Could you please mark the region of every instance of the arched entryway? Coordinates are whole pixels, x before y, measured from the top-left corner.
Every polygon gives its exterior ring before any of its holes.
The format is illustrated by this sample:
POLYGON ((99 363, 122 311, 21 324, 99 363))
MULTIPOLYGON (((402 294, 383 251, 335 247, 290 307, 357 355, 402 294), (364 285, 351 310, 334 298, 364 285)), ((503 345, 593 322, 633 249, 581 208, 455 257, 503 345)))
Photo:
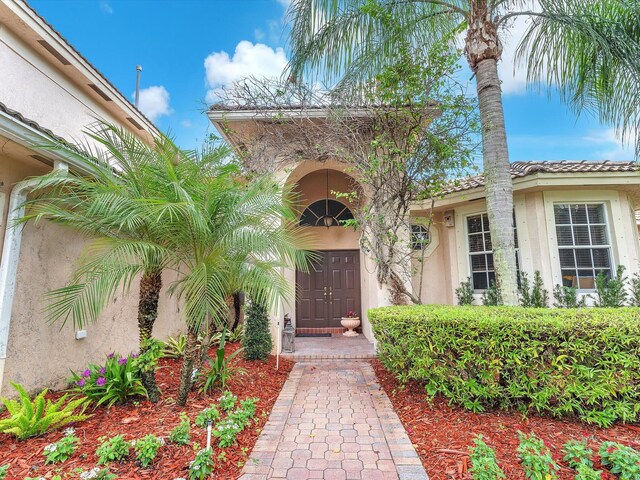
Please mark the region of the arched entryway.
POLYGON ((340 195, 355 191, 359 191, 360 187, 352 177, 339 170, 327 168, 318 168, 297 179, 294 189, 297 197, 297 208, 299 216, 299 225, 309 230, 315 239, 316 249, 316 258, 309 272, 295 271, 296 293, 295 316, 296 329, 300 333, 339 333, 343 331, 340 321, 350 310, 361 316, 362 303, 361 298, 361 265, 359 245, 359 232, 353 228, 345 227, 345 223, 353 219, 353 209, 357 208, 357 197, 340 195))

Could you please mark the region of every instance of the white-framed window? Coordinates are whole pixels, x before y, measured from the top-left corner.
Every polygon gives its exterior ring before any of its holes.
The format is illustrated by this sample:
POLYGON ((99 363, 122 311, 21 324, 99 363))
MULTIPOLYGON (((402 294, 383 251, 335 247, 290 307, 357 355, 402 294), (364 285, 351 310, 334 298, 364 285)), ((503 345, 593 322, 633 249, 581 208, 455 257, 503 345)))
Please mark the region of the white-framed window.
MULTIPOLYGON (((469 259, 472 285, 475 290, 486 290, 495 280, 492 246, 487 212, 480 214, 470 215, 466 217, 469 259)), ((519 271, 519 250, 517 232, 515 225, 515 214, 513 221, 516 252, 516 266, 519 271)))
POLYGON ((599 273, 610 277, 612 273, 612 254, 606 209, 604 203, 554 203, 554 212, 556 232, 562 281, 562 285, 583 290, 589 290, 595 288, 595 279, 599 273))

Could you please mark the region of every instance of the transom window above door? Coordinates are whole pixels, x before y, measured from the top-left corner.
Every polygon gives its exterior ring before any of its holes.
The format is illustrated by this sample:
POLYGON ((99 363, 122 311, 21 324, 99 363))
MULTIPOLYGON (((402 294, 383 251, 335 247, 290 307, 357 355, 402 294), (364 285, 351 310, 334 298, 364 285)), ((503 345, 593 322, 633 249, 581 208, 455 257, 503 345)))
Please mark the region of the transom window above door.
POLYGON ((607 222, 605 205, 601 203, 564 203, 554 205, 554 212, 562 280, 564 286, 582 289, 593 289, 595 285, 595 279, 599 273, 610 277, 612 273, 611 245, 607 222))
POLYGON ((345 221, 350 220, 354 218, 350 209, 345 205, 337 200, 329 199, 323 199, 312 203, 302 213, 299 224, 301 226, 319 226, 326 227, 339 226, 343 225, 345 221))
MULTIPOLYGON (((489 225, 488 215, 484 212, 483 214, 471 215, 466 218, 471 279, 474 290, 486 290, 495 280, 495 276, 492 247, 489 225)), ((515 215, 513 220, 516 252, 516 266, 519 271, 518 246, 518 242, 517 231, 515 227, 515 215)))

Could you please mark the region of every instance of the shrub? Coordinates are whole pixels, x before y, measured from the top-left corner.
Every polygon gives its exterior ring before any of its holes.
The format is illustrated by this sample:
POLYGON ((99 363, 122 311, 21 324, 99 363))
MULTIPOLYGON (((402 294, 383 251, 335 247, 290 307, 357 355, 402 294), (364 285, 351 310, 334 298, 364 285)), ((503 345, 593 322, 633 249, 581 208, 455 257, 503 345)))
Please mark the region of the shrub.
POLYGON ((162 357, 168 358, 179 359, 183 357, 186 349, 186 344, 187 340, 185 335, 181 333, 177 338, 171 337, 164 343, 162 351, 162 357))
POLYGON ((552 480, 557 478, 555 472, 561 468, 553 461, 549 450, 544 444, 544 442, 533 434, 528 437, 521 432, 518 432, 520 444, 517 450, 518 456, 525 472, 526 479, 535 480, 552 480))
POLYGON ((595 282, 595 289, 594 306, 604 308, 616 308, 623 307, 627 300, 628 294, 625 287, 627 279, 624 275, 625 267, 620 264, 617 268, 615 277, 609 278, 601 272, 597 275, 595 282))
POLYGON ((563 459, 570 467, 576 469, 581 465, 593 466, 593 462, 591 459, 593 452, 587 445, 586 439, 581 441, 573 440, 568 441, 563 447, 563 451, 565 455, 563 459))
POLYGON ((197 416, 195 420, 195 425, 202 428, 206 427, 209 421, 213 422, 217 421, 220 417, 220 413, 217 407, 213 403, 207 408, 203 409, 197 416))
POLYGON ((75 436, 75 432, 73 428, 68 428, 65 432, 65 434, 63 438, 57 442, 45 446, 43 453, 46 458, 45 464, 64 462, 75 452, 79 439, 75 436))
POLYGON ((474 440, 475 446, 470 448, 470 457, 471 465, 470 472, 474 480, 492 480, 507 479, 504 473, 497 463, 495 451, 486 444, 482 439, 482 435, 478 435, 474 440))
POLYGON ((548 307, 548 292, 544 287, 541 275, 539 271, 535 271, 533 284, 531 287, 527 273, 525 272, 520 272, 520 280, 521 306, 525 307, 542 308, 548 307))
POLYGON ((19 400, 0 399, 10 414, 7 418, 0 420, 0 433, 12 434, 20 440, 39 435, 70 423, 84 420, 90 416, 84 414, 88 399, 84 397, 74 399, 67 402, 68 395, 63 396, 55 402, 44 399, 48 389, 44 390, 32 400, 23 387, 19 384, 11 382, 12 387, 19 393, 19 400))
POLYGON ((461 282, 459 287, 455 291, 456 296, 458 301, 458 305, 464 306, 465 305, 472 305, 474 300, 474 292, 471 281, 471 277, 467 277, 466 281, 461 282))
POLYGON ((187 415, 183 411, 180 415, 180 423, 175 427, 171 431, 169 435, 168 440, 173 443, 180 445, 188 445, 190 441, 190 434, 191 428, 190 421, 187 415))
POLYGON ((151 464, 157 455, 157 452, 164 443, 164 441, 152 434, 149 434, 141 439, 133 442, 132 443, 136 452, 136 458, 140 463, 141 466, 145 468, 151 464))
POLYGON ((499 290, 497 288, 496 283, 492 281, 487 289, 483 292, 482 297, 482 304, 485 306, 497 306, 502 304, 502 301, 499 290))
POLYGON ((239 349, 225 358, 226 330, 224 330, 219 341, 219 347, 217 348, 215 358, 206 357, 206 362, 209 368, 202 372, 198 372, 198 376, 202 384, 200 389, 202 393, 208 394, 217 389, 224 390, 229 379, 233 376, 239 374, 246 374, 245 370, 241 368, 232 366, 233 359, 243 350, 239 349))
POLYGON ((199 451, 196 455, 195 459, 189 464, 189 480, 204 480, 212 473, 215 465, 212 456, 212 451, 210 448, 206 448, 199 451))
POLYGON ((251 302, 246 311, 245 326, 245 331, 243 339, 244 357, 248 360, 264 360, 268 358, 272 349, 272 340, 269 325, 269 317, 265 306, 256 302, 251 302))
POLYGON ((98 365, 90 364, 88 368, 79 374, 72 371, 71 390, 84 394, 98 405, 105 404, 109 407, 126 402, 130 397, 137 396, 147 397, 147 393, 141 381, 141 373, 136 362, 137 355, 130 355, 124 358, 118 354, 110 353, 104 365, 98 365))
POLYGON ((636 273, 631 279, 630 290, 630 304, 633 306, 640 307, 640 273, 636 273))
POLYGON ((598 453, 601 458, 602 465, 608 467, 611 472, 619 476, 621 480, 640 480, 640 454, 632 448, 613 442, 606 441, 602 443, 598 453))
POLYGON ((579 299, 577 289, 570 287, 556 285, 553 290, 554 302, 554 307, 559 308, 581 308, 586 306, 586 300, 584 297, 579 299))
POLYGON ((606 427, 617 420, 629 422, 640 417, 640 312, 636 308, 612 309, 527 309, 519 307, 476 307, 412 306, 371 309, 369 315, 378 344, 378 355, 386 367, 402 381, 416 380, 424 384, 429 396, 441 394, 452 402, 475 411, 498 407, 561 416, 574 416, 606 427))
POLYGON ((96 450, 96 454, 98 457, 98 464, 106 464, 113 461, 123 461, 129 456, 129 442, 125 441, 123 435, 118 435, 107 440, 106 437, 100 437, 101 445, 96 450))

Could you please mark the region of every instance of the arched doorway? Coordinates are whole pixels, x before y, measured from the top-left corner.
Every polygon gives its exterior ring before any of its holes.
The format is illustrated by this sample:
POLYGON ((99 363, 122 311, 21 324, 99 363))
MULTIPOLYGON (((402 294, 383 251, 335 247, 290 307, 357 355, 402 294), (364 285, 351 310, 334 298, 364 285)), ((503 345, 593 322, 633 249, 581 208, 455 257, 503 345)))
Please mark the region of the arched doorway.
POLYGON ((350 310, 361 315, 361 295, 359 233, 352 228, 345 228, 345 223, 354 218, 353 209, 357 206, 352 203, 351 197, 344 197, 338 193, 349 193, 359 187, 353 178, 338 170, 322 168, 305 175, 297 181, 295 189, 298 199, 299 225, 309 229, 316 239, 316 258, 309 272, 296 271, 295 279, 296 285, 296 327, 299 333, 338 333, 343 331, 340 321, 350 310))

